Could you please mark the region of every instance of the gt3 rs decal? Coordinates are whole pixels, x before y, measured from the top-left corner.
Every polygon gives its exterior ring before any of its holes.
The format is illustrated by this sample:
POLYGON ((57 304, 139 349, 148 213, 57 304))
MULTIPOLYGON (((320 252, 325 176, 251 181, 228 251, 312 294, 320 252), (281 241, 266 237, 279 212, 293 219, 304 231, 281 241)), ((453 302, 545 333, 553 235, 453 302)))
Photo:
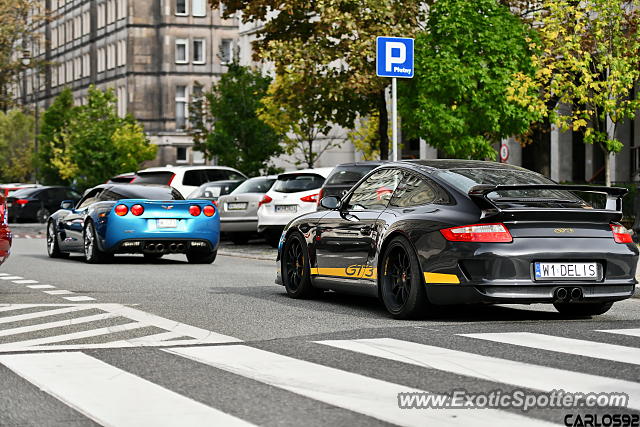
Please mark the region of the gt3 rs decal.
POLYGON ((458 276, 454 274, 448 274, 436 273, 424 272, 424 276, 426 284, 459 284, 460 282, 458 276))
POLYGON ((342 277, 361 279, 375 279, 377 276, 377 268, 367 265, 351 265, 344 268, 311 268, 310 271, 312 275, 318 275, 342 277))

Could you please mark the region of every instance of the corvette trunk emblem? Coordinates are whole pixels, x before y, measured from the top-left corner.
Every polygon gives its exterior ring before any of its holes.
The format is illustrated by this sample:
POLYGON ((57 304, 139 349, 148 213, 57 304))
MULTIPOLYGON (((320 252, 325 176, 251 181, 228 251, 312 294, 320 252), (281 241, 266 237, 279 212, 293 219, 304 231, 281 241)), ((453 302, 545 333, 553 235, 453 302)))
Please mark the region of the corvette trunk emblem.
POLYGON ((174 206, 172 205, 161 205, 161 207, 167 210, 173 209, 174 206))

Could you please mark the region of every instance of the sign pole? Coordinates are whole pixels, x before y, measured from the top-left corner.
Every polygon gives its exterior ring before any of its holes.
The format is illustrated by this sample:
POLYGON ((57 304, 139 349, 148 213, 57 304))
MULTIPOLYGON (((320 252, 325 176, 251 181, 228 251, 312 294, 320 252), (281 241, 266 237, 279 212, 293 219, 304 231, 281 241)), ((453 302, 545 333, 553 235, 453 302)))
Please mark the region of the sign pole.
POLYGON ((393 77, 392 80, 392 136, 393 162, 398 161, 398 127, 397 120, 397 78, 393 77))

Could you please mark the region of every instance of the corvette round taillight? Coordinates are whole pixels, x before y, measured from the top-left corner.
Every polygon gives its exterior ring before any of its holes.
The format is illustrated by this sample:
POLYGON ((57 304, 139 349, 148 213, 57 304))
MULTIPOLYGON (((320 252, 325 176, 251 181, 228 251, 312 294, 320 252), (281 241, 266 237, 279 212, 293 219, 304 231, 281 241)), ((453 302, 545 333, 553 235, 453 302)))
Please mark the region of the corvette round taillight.
POLYGON ((201 212, 201 208, 200 207, 196 205, 193 205, 189 207, 189 213, 193 216, 199 216, 201 212))
POLYGON ((214 206, 208 205, 203 208, 203 212, 205 216, 210 217, 214 215, 215 214, 215 210, 214 206))
POLYGON ((133 205, 130 210, 133 215, 138 216, 142 215, 144 212, 144 208, 142 205, 136 204, 137 205, 133 205))
POLYGON ((127 214, 128 212, 128 208, 126 205, 122 204, 118 205, 117 205, 114 210, 117 215, 119 216, 123 216, 127 214))

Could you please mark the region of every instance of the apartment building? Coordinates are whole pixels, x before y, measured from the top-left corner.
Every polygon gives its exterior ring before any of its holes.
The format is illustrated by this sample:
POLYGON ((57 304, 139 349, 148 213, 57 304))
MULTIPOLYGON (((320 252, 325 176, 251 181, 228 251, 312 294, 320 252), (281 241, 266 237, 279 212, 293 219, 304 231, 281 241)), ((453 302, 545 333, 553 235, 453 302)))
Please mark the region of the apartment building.
POLYGON ((238 19, 222 19, 222 10, 212 10, 206 0, 45 0, 42 4, 51 17, 42 27, 43 40, 40 46, 33 46, 33 55, 46 59, 50 64, 40 79, 26 78, 28 96, 36 86, 40 106, 45 108, 64 87, 70 87, 78 104, 86 103, 88 88, 92 84, 101 89, 112 88, 118 96, 118 113, 122 115, 129 113, 142 123, 151 141, 158 146, 158 157, 148 165, 183 164, 205 164, 204 156, 192 148, 192 140, 187 134, 189 101, 208 88, 226 70, 238 38, 238 19))

